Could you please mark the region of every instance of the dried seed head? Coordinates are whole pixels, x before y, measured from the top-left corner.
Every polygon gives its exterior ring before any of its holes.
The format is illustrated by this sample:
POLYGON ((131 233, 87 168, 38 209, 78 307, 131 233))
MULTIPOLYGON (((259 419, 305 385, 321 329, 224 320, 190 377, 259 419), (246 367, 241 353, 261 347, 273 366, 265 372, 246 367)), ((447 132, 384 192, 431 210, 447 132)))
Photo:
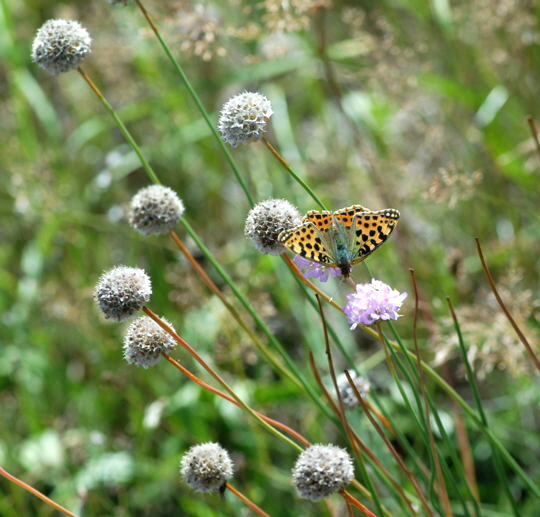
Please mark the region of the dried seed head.
POLYGON ((331 444, 327 445, 316 444, 308 448, 300 454, 293 470, 293 481, 299 493, 300 497, 314 501, 322 499, 343 488, 351 482, 354 476, 354 469, 351 457, 345 450, 331 444))
POLYGON ((96 286, 94 295, 99 307, 106 317, 119 321, 123 320, 131 316, 140 309, 149 301, 152 291, 150 279, 143 269, 124 266, 118 266, 108 271, 101 276, 96 286))
MULTIPOLYGON (((123 350, 124 352, 124 357, 128 363, 145 368, 155 365, 159 360, 162 352, 174 349, 176 345, 176 341, 155 322, 147 316, 142 316, 131 323, 125 333, 123 350)), ((161 318, 166 324, 173 328, 171 324, 165 319, 161 318)))
POLYGON ((129 212, 129 222, 132 227, 140 233, 144 235, 163 234, 171 230, 183 214, 185 210, 182 200, 178 196, 172 189, 159 185, 152 185, 139 190, 131 200, 129 212))
POLYGON ((243 142, 259 139, 264 131, 267 123, 273 113, 270 101, 264 96, 258 93, 252 92, 244 92, 231 98, 222 108, 218 123, 218 128, 224 141, 234 147, 243 142))
MULTIPOLYGON (((359 402, 355 392, 349 382, 346 375, 343 373, 338 376, 337 381, 339 392, 345 408, 348 409, 353 409, 359 406, 359 402)), ((366 378, 359 376, 353 371, 349 369, 349 374, 354 384, 360 395, 364 398, 369 392, 371 388, 370 382, 366 378)))
POLYGON ((246 219, 245 228, 245 235, 251 239, 258 250, 263 254, 276 255, 283 253, 285 249, 278 239, 279 234, 283 231, 291 228, 300 224, 301 217, 298 211, 292 204, 285 200, 281 199, 271 199, 259 203, 250 210, 246 219))
POLYGON ((41 67, 50 73, 55 75, 69 70, 78 66, 91 49, 91 38, 87 30, 74 20, 52 19, 44 23, 37 33, 32 46, 32 60, 41 67))
POLYGON ((216 492, 223 488, 224 484, 233 476, 233 464, 228 452, 217 443, 213 443, 209 442, 194 446, 189 449, 181 460, 180 472, 184 480, 192 489, 202 492, 216 492))

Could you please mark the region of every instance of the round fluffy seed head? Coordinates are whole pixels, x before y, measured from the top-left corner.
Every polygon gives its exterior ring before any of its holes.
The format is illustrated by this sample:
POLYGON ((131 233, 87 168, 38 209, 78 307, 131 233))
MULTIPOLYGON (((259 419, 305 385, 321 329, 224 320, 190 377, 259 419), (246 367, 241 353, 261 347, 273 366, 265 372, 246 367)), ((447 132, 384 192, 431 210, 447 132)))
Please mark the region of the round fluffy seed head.
POLYGON ((163 234, 171 230, 183 214, 185 210, 182 200, 178 196, 172 189, 159 185, 151 185, 140 190, 131 200, 129 212, 129 222, 132 227, 143 235, 163 234))
POLYGON ((291 228, 300 224, 300 215, 298 211, 292 204, 285 200, 281 199, 271 199, 259 203, 250 210, 246 219, 245 228, 245 235, 251 239, 258 250, 263 254, 278 255, 284 252, 285 248, 278 240, 279 234, 283 231, 291 228))
POLYGON ((152 291, 150 279, 143 269, 124 266, 118 266, 103 274, 98 281, 96 286, 94 295, 99 307, 106 317, 119 321, 126 319, 140 309, 149 301, 152 291))
POLYGON ((354 476, 354 469, 351 457, 345 450, 333 445, 325 445, 317 444, 308 448, 300 454, 293 470, 293 481, 301 498, 317 501, 347 486, 352 480, 354 476))
MULTIPOLYGON (((155 322, 147 316, 142 316, 131 323, 127 329, 124 338, 124 357, 128 363, 145 368, 155 365, 159 361, 161 352, 165 352, 174 349, 176 345, 176 341, 155 322)), ((173 329, 172 325, 162 317, 163 321, 173 329)))
MULTIPOLYGON (((348 409, 354 409, 360 405, 356 393, 351 386, 346 375, 343 373, 338 376, 337 381, 339 392, 345 408, 348 409)), ((359 376, 353 371, 349 369, 349 374, 352 379, 354 384, 360 395, 363 399, 368 394, 371 388, 370 382, 366 378, 359 376)))
POLYGON ((44 23, 37 33, 32 46, 32 60, 41 67, 50 73, 55 75, 69 70, 78 66, 91 49, 91 38, 87 30, 74 20, 52 19, 44 23))
POLYGON ((243 142, 259 139, 264 131, 267 123, 273 113, 270 101, 264 96, 258 93, 252 92, 245 92, 231 98, 222 108, 218 123, 218 128, 224 141, 234 147, 243 142))
POLYGON ((180 472, 184 480, 192 489, 202 492, 216 492, 223 488, 224 484, 233 476, 233 464, 228 452, 217 443, 213 443, 209 442, 194 446, 189 449, 181 460, 180 468, 180 472))

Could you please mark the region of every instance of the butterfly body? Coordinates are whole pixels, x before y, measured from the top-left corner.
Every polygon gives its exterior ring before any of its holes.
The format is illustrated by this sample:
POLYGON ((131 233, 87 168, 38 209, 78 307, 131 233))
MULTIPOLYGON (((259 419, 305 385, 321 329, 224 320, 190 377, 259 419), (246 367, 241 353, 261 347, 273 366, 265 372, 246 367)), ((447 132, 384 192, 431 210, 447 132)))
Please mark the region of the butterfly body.
POLYGON ((295 253, 307 259, 325 266, 339 268, 344 276, 349 276, 352 266, 362 261, 386 240, 395 227, 399 218, 399 212, 394 209, 387 209, 379 211, 372 211, 360 205, 354 205, 334 212, 312 210, 307 213, 299 226, 283 231, 279 236, 279 241, 286 247, 295 253))

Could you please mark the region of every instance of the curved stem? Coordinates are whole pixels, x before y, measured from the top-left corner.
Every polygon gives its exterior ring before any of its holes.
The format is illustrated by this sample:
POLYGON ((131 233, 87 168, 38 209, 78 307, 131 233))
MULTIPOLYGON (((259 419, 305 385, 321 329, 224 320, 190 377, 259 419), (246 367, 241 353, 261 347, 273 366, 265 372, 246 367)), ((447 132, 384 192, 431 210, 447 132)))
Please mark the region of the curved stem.
POLYGON ((70 517, 76 517, 76 515, 46 496, 36 489, 9 473, 3 468, 0 465, 0 475, 19 486, 33 495, 37 497, 51 506, 57 510, 70 517))
POLYGON ((484 257, 480 244, 479 239, 475 238, 477 250, 482 266, 485 275, 496 299, 499 305, 524 346, 525 347, 537 369, 540 371, 540 361, 536 355, 527 339, 517 324, 498 293, 494 280, 490 272, 484 257))

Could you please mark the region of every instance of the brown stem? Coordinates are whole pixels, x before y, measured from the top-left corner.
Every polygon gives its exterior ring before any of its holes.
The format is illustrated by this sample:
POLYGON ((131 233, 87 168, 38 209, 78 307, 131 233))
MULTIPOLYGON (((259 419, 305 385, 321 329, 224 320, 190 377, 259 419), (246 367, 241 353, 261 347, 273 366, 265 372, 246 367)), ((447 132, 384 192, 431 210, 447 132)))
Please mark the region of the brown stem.
POLYGON ((285 159, 269 141, 266 137, 262 137, 262 141, 265 145, 271 152, 274 156, 280 163, 285 169, 290 170, 292 169, 290 165, 285 159))
POLYGON ((345 374, 358 400, 362 406, 366 415, 381 438, 382 439, 400 467, 414 487, 427 513, 432 517, 434 517, 434 514, 428 502, 415 477, 407 467, 400 455, 386 436, 378 423, 369 412, 363 399, 348 371, 345 370, 345 374))
POLYGON ((532 135, 535 142, 536 148, 540 156, 540 141, 538 135, 538 133, 535 120, 532 116, 528 116, 527 119, 528 124, 532 135))
POLYGON ((4 469, 0 465, 0 475, 4 477, 40 499, 56 509, 61 512, 70 517, 76 517, 76 515, 46 496, 36 489, 9 473, 4 469))
MULTIPOLYGON (((451 410, 454 421, 459 452, 462 462, 466 479, 472 494, 477 503, 480 501, 473 457, 464 421, 459 407, 455 401, 451 398, 451 410)), ((453 379, 447 362, 443 366, 445 377, 449 385, 453 387, 453 379)))
POLYGON ((233 487, 230 483, 226 482, 226 488, 245 503, 246 505, 260 515, 267 517, 271 516, 265 512, 237 489, 233 487))
POLYGON ((79 66, 77 70, 83 78, 89 85, 98 98, 105 101, 105 97, 97 86, 81 67, 79 66))
MULTIPOLYGON (((350 429, 351 435, 367 457, 374 463, 394 487, 402 499, 409 508, 411 512, 411 516, 415 514, 410 502, 404 492, 401 486, 392 476, 377 457, 365 443, 361 439, 352 427, 350 429)), ((310 352, 309 360, 311 368, 314 374, 315 379, 318 385, 328 402, 334 412, 339 416, 339 410, 328 391, 324 385, 317 367, 315 363, 313 354, 310 352)), ((366 488, 355 480, 352 484, 364 495, 371 499, 373 497, 366 488)))
POLYGON ((228 384, 193 348, 166 323, 149 308, 145 306, 141 309, 166 332, 174 338, 188 353, 194 357, 197 361, 238 403, 240 407, 249 413, 264 427, 270 432, 301 452, 303 449, 296 443, 291 440, 269 424, 263 419, 251 408, 240 399, 228 384))
MULTIPOLYGON (((223 398, 239 407, 241 407, 239 403, 233 398, 216 388, 208 384, 199 378, 170 356, 164 352, 160 353, 166 360, 172 364, 187 377, 201 387, 223 398)), ((255 412, 258 416, 275 427, 282 430, 298 441, 307 448, 312 444, 307 439, 286 425, 263 414, 255 410, 255 412)))
POLYGON ((332 305, 335 308, 341 311, 341 307, 330 297, 323 292, 314 284, 304 276, 297 266, 290 257, 286 254, 282 254, 281 256, 284 261, 288 266, 296 277, 309 288, 328 303, 332 305))
POLYGON ((477 250, 482 266, 485 275, 492 290, 499 305, 512 326, 521 342, 525 347, 536 367, 540 372, 540 361, 536 356, 532 348, 527 339, 517 324, 509 311, 506 307, 498 292, 493 278, 486 263, 480 244, 479 239, 475 238, 477 250))
POLYGON ((372 512, 365 506, 361 503, 348 492, 346 490, 342 489, 339 493, 351 504, 353 505, 360 510, 368 517, 377 517, 377 515, 372 512))
POLYGON ((257 348, 274 367, 278 371, 287 376, 293 382, 298 386, 299 383, 295 376, 269 352, 257 336, 244 320, 238 312, 226 298, 216 284, 211 279, 191 253, 180 237, 172 230, 168 233, 178 248, 207 286, 221 301, 230 313, 255 344, 257 348))
POLYGON ((438 454, 436 447, 432 430, 430 415, 430 410, 426 392, 425 373, 421 365, 421 361, 422 363, 417 336, 418 308, 419 301, 417 280, 414 269, 410 268, 409 270, 411 277, 414 293, 414 302, 415 300, 413 319, 413 340, 419 371, 419 388, 422 396, 424 407, 426 424, 431 451, 434 463, 439 486, 439 493, 445 513, 447 517, 452 517, 452 512, 447 490, 445 485, 438 454))

